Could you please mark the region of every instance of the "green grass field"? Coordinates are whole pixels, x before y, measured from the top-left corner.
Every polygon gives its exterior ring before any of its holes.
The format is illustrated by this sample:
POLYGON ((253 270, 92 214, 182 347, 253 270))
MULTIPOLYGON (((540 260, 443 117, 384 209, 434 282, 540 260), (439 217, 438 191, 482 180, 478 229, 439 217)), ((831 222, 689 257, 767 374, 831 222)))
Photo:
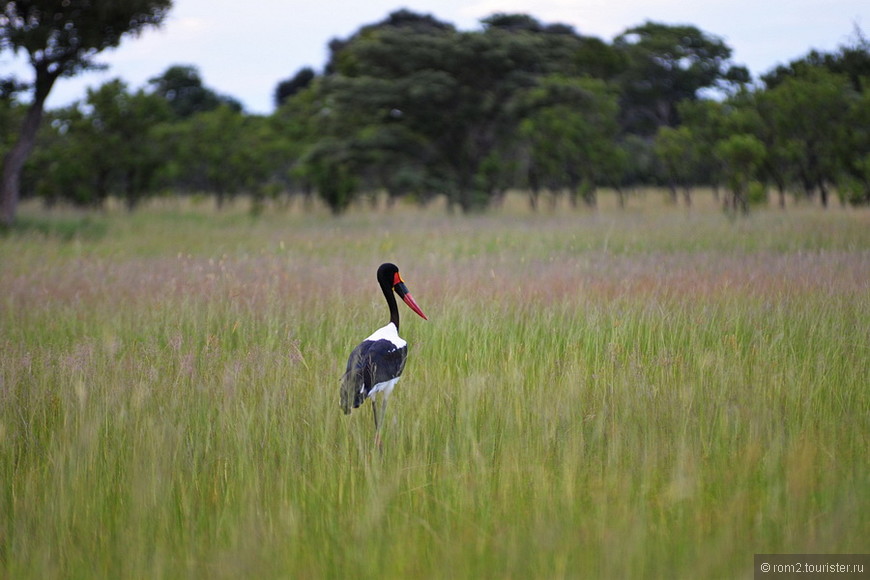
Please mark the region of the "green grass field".
POLYGON ((803 207, 757 211, 745 219, 729 220, 716 208, 699 203, 691 211, 665 205, 653 194, 620 211, 604 200, 599 211, 526 212, 520 201, 487 215, 449 217, 440 208, 356 211, 339 219, 295 210, 252 218, 242 208, 216 213, 208 207, 165 201, 129 215, 120 211, 87 216, 22 207, 22 227, 0 237, 0 579, 75 578, 751 578, 753 553, 868 553, 870 541, 870 211, 803 207), (387 260, 395 262, 430 322, 421 320, 401 304, 402 334, 410 343, 409 365, 388 406, 383 455, 377 454, 369 405, 346 418, 338 407, 339 382, 349 351, 388 317, 373 274, 387 260))

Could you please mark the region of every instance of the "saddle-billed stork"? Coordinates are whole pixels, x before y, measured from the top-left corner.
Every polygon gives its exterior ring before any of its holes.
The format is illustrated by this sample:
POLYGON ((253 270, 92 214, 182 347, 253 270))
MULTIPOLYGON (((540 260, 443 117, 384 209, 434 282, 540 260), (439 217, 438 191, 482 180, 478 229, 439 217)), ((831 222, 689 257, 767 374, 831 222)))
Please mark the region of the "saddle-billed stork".
POLYGON ((350 414, 352 408, 358 408, 367 398, 371 398, 376 432, 376 443, 380 449, 380 425, 384 415, 388 398, 403 372, 407 356, 407 342, 398 335, 399 323, 399 313, 394 292, 416 313, 424 319, 429 320, 413 299, 401 277, 397 266, 391 263, 384 263, 378 268, 377 279, 389 307, 390 321, 367 338, 351 352, 341 384, 340 397, 341 407, 345 414, 350 414), (380 410, 375 396, 380 393, 380 410))

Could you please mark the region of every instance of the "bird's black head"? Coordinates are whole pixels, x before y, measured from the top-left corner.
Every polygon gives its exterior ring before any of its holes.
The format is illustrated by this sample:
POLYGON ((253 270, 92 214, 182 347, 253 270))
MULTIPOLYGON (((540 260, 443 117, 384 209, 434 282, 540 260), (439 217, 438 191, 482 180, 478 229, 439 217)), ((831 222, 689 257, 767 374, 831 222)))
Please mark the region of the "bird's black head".
POLYGON ((389 293, 390 289, 394 290, 405 303, 416 313, 424 319, 429 320, 413 299, 407 287, 402 279, 397 266, 391 263, 384 263, 378 268, 377 277, 379 283, 385 293, 389 293))
POLYGON ((378 282, 382 286, 386 285, 391 288, 395 285, 399 272, 398 267, 392 263, 384 263, 378 268, 377 275, 378 282))

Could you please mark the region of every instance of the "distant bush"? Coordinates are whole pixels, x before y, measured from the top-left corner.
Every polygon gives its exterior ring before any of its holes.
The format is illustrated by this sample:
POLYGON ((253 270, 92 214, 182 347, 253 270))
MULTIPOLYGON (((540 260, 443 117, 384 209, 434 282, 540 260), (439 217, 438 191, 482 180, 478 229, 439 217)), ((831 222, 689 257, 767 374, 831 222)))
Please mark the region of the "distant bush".
POLYGON ((0 227, 0 233, 8 235, 36 233, 48 238, 54 238, 66 242, 76 239, 81 239, 93 241, 103 239, 108 232, 108 226, 105 221, 88 216, 80 217, 69 217, 57 218, 20 216, 18 220, 11 226, 0 227))

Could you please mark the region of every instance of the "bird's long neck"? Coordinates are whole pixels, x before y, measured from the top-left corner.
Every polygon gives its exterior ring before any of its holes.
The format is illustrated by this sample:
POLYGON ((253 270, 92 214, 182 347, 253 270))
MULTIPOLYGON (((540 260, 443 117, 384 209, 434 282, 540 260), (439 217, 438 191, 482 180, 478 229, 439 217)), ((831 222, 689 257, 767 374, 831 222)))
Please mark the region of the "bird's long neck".
POLYGON ((387 286, 381 286, 390 311, 390 321, 395 325, 397 332, 399 328, 399 313, 396 298, 395 300, 395 295, 391 287, 387 286))

